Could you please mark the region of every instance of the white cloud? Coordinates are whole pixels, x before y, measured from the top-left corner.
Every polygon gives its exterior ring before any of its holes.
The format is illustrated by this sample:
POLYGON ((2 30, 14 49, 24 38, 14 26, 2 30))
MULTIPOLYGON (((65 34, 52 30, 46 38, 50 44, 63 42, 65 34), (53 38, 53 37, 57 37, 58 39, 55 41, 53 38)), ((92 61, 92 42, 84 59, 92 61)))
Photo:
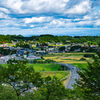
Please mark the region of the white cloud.
POLYGON ((100 19, 99 19, 95 21, 95 26, 100 26, 100 19))
POLYGON ((88 25, 92 25, 93 23, 93 21, 79 21, 81 22, 77 22, 76 25, 81 25, 79 26, 88 25))
POLYGON ((52 11, 53 12, 59 13, 63 13, 66 9, 66 6, 69 1, 70 0, 24 0, 26 1, 22 0, 24 1, 20 0, 1 0, 1 4, 5 6, 6 7, 10 8, 14 13, 19 13, 23 14, 28 13, 48 13, 52 11))
POLYGON ((30 27, 36 27, 34 25, 30 25, 30 27))
POLYGON ((51 17, 34 17, 30 18, 26 18, 24 19, 25 23, 37 23, 48 22, 53 18, 51 17))
POLYGON ((79 21, 83 19, 77 18, 72 21, 79 21))
POLYGON ((86 20, 91 20, 92 17, 88 15, 86 15, 86 17, 85 15, 83 19, 86 20))
POLYGON ((66 11, 65 14, 84 14, 88 12, 90 12, 91 8, 91 6, 89 0, 86 0, 84 1, 79 4, 75 5, 71 8, 66 11))
POLYGON ((85 20, 81 19, 83 20, 79 19, 74 19, 74 21, 78 21, 79 22, 66 21, 66 19, 54 19, 53 22, 52 20, 48 26, 51 27, 63 27, 70 28, 79 26, 92 25, 94 24, 94 21, 89 20, 85 20))
POLYGON ((21 8, 23 4, 24 3, 20 0, 1 0, 1 4, 8 8, 10 8, 13 12, 18 13, 23 13, 22 9, 21 8))
MULTIPOLYGON (((67 20, 65 19, 54 19, 49 23, 48 27, 65 27, 67 20)), ((68 19, 68 21, 69 21, 69 20, 68 19)))
POLYGON ((10 13, 10 11, 8 9, 0 7, 0 11, 2 11, 6 13, 10 13))
POLYGON ((7 18, 5 19, 9 18, 8 15, 3 14, 5 13, 0 12, 0 18, 7 18))

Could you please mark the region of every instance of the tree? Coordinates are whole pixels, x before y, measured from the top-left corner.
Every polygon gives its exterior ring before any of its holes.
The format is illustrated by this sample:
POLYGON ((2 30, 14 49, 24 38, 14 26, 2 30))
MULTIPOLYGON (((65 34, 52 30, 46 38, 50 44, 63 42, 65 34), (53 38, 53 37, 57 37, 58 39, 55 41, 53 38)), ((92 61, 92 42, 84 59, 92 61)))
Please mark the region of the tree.
POLYGON ((55 77, 51 78, 50 76, 47 76, 44 81, 45 84, 42 85, 38 90, 39 91, 35 91, 34 96, 34 100, 62 100, 66 98, 66 90, 64 86, 63 87, 62 82, 55 77))
POLYGON ((98 44, 99 48, 100 46, 100 41, 98 44))
POLYGON ((65 46, 63 46, 59 48, 59 51, 65 51, 65 46))
POLYGON ((100 100, 100 55, 98 52, 97 54, 98 56, 97 57, 93 55, 94 62, 90 63, 91 62, 88 62, 88 66, 87 67, 89 68, 85 69, 84 68, 84 72, 80 71, 78 71, 78 72, 80 76, 80 80, 77 80, 77 84, 75 86, 76 91, 77 90, 80 95, 81 92, 80 98, 81 96, 82 100, 100 100))
POLYGON ((17 97, 15 92, 12 87, 4 85, 0 85, 0 100, 17 100, 17 97))
POLYGON ((43 81, 40 73, 39 72, 35 72, 32 66, 31 68, 26 65, 27 63, 27 61, 21 61, 15 60, 13 61, 14 62, 10 61, 8 66, 6 67, 3 66, 3 68, 1 65, 0 70, 0 81, 1 85, 3 83, 8 84, 13 87, 13 88, 16 93, 16 95, 18 99, 19 100, 19 96, 23 93, 32 88, 31 84, 35 86, 36 87, 38 87, 42 85, 43 83, 43 81))

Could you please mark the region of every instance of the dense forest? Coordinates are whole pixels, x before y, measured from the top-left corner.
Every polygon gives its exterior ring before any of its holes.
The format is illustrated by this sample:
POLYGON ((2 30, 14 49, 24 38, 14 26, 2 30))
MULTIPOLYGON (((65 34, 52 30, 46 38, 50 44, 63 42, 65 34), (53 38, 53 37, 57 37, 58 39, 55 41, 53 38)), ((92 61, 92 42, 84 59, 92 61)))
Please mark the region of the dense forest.
POLYGON ((100 41, 100 36, 73 36, 75 37, 69 36, 57 36, 51 35, 45 34, 47 35, 33 36, 29 37, 25 37, 21 35, 0 35, 0 44, 3 43, 7 42, 11 42, 11 40, 16 41, 24 40, 22 41, 26 40, 27 42, 28 40, 33 41, 37 41, 41 43, 49 42, 52 43, 56 43, 61 42, 65 44, 70 42, 71 43, 80 43, 89 42, 94 44, 98 44, 100 41))

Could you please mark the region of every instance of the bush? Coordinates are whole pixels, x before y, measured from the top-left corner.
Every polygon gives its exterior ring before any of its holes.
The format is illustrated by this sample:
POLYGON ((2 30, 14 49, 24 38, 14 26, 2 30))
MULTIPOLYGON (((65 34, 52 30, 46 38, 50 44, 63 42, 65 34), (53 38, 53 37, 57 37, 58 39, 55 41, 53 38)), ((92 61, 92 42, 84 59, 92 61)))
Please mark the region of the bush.
POLYGON ((82 61, 83 61, 87 60, 84 58, 79 59, 82 61))
POLYGON ((97 50, 92 48, 89 48, 85 51, 88 52, 97 52, 97 50))
POLYGON ((81 48, 81 46, 72 46, 70 50, 71 51, 73 51, 77 49, 81 48))
POLYGON ((50 59, 46 59, 45 61, 36 59, 35 60, 34 58, 33 63, 53 63, 56 62, 50 59))
POLYGON ((62 69, 60 68, 56 69, 59 71, 62 69))
POLYGON ((84 57, 91 57, 95 54, 84 54, 84 57))
POLYGON ((42 59, 44 59, 42 55, 41 58, 42 59))
POLYGON ((45 62, 46 63, 54 63, 54 61, 50 59, 46 59, 45 62))

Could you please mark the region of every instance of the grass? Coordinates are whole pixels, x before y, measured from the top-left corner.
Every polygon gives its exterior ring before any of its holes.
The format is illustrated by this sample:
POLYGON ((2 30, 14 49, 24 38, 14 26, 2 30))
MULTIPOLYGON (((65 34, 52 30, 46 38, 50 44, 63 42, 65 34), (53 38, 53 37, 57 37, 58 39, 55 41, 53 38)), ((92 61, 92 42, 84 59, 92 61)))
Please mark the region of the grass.
MULTIPOLYGON (((62 67, 58 64, 52 63, 47 64, 49 63, 45 64, 40 64, 36 63, 38 64, 27 64, 27 66, 32 67, 33 67, 35 71, 57 71, 59 70, 57 69, 62 67)), ((2 66, 7 66, 7 64, 0 64, 2 66)))
MULTIPOLYGON (((59 68, 61 69, 62 67, 58 64, 53 63, 45 64, 40 64, 36 63, 38 64, 27 64, 27 66, 32 67, 33 67, 35 71, 37 71, 41 73, 43 77, 50 76, 52 78, 54 76, 55 76, 59 79, 62 80, 60 79, 64 80, 61 82, 65 85, 66 85, 70 76, 70 71, 58 71, 58 67, 59 68)), ((2 66, 7 66, 7 64, 0 64, 2 66)))
POLYGON ((69 74, 69 71, 51 71, 47 72, 41 72, 42 76, 44 77, 49 76, 54 77, 55 76, 59 79, 61 79, 65 77, 69 74))
POLYGON ((87 69, 87 65, 89 64, 85 63, 81 64, 82 63, 75 63, 71 64, 77 66, 81 71, 84 67, 85 68, 87 69))
POLYGON ((58 64, 53 63, 49 64, 28 64, 28 66, 33 67, 35 71, 57 71, 59 70, 57 69, 62 67, 58 64))

